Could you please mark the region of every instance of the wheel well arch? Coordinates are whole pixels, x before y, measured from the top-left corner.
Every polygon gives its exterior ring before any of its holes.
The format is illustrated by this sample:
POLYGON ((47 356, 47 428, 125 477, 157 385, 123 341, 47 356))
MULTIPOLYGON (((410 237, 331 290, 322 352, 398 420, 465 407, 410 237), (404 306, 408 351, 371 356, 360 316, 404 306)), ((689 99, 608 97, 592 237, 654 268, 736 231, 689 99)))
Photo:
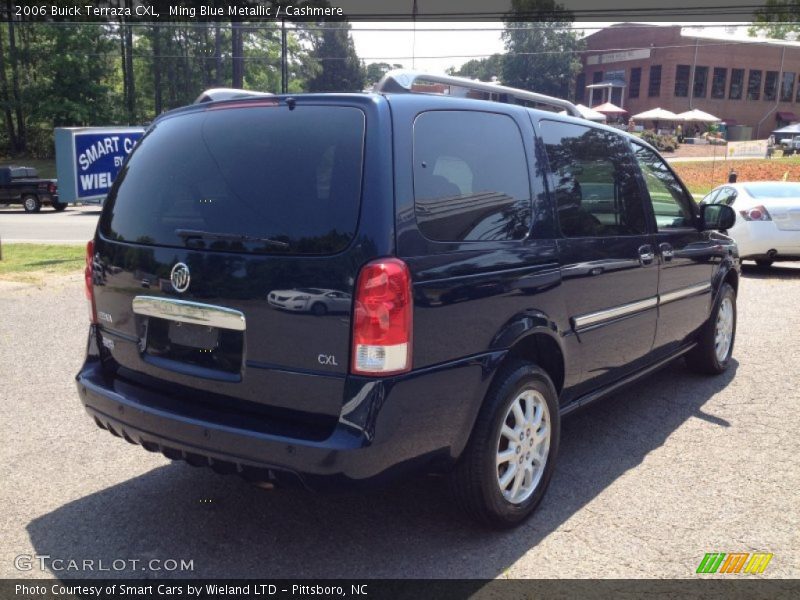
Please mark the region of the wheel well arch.
POLYGON ((512 361, 519 360, 534 363, 546 372, 552 381, 559 396, 563 388, 565 379, 565 363, 564 354, 559 344, 550 334, 542 332, 533 332, 513 344, 499 366, 498 371, 502 369, 505 364, 512 361))
POLYGON ((721 283, 727 283, 731 285, 736 293, 738 294, 739 279, 739 275, 734 268, 730 268, 724 276, 721 283))

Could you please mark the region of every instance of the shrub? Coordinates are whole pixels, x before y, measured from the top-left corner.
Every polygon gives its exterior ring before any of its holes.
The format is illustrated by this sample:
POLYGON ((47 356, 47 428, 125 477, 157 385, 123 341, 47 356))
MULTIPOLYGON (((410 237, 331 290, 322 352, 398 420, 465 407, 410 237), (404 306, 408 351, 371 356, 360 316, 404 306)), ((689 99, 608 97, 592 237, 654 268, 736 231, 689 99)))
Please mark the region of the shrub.
POLYGON ((653 146, 659 151, 664 152, 674 152, 679 146, 677 140, 674 136, 668 135, 659 135, 652 131, 646 130, 641 133, 641 138, 653 146))

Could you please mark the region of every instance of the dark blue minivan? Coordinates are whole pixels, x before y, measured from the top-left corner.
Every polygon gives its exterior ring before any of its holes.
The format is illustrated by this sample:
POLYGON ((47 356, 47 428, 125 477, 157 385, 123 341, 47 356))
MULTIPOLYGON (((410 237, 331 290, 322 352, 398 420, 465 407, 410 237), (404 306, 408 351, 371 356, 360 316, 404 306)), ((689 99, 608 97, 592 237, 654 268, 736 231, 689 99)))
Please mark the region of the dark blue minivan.
POLYGON ((512 526, 527 517, 541 500, 556 462, 561 417, 683 355, 692 369, 718 374, 727 368, 734 343, 739 266, 736 245, 722 232, 734 222, 730 206, 698 206, 658 152, 632 135, 581 119, 571 103, 528 92, 456 78, 391 71, 373 93, 214 97, 159 117, 148 130, 116 179, 87 252, 86 286, 91 322, 86 362, 76 378, 82 403, 100 427, 154 452, 261 482, 296 481, 315 490, 341 483, 379 482, 409 471, 447 472, 457 501, 474 519, 497 526, 512 526))

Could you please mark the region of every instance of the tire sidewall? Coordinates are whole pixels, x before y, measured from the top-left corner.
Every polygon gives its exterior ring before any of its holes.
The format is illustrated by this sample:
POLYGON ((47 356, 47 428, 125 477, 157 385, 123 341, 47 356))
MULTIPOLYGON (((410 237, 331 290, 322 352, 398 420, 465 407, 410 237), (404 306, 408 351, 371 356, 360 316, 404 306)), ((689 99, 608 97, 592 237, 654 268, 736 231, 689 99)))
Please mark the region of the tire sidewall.
POLYGON ((712 316, 710 324, 711 348, 712 356, 717 367, 720 372, 725 370, 729 364, 732 356, 736 338, 738 319, 736 295, 732 287, 727 283, 723 283, 712 316), (716 350, 714 342, 716 330, 716 325, 720 309, 723 301, 726 297, 730 298, 732 304, 733 314, 733 322, 730 345, 724 361, 720 361, 716 355, 716 350))
POLYGON ((40 209, 40 204, 37 197, 32 195, 25 195, 22 200, 23 207, 25 211, 31 213, 36 212, 40 209), (32 201, 33 206, 29 208, 28 204, 29 200, 32 201))
POLYGON ((551 381, 543 371, 531 365, 518 368, 502 383, 492 396, 492 414, 485 454, 482 461, 480 477, 486 503, 491 510, 502 518, 504 525, 513 526, 528 517, 543 498, 554 470, 560 442, 560 422, 557 395, 551 381), (550 445, 544 471, 536 488, 529 498, 519 504, 512 504, 504 498, 497 483, 496 466, 497 443, 501 429, 511 403, 527 388, 540 392, 545 399, 549 413, 551 430, 550 445))

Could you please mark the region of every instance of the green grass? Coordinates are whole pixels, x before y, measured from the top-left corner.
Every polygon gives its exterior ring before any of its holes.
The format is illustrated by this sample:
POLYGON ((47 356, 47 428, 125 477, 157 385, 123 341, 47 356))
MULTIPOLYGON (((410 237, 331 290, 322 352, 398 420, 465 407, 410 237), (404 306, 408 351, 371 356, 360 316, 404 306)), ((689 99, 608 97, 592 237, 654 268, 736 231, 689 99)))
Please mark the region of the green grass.
POLYGON ((0 279, 5 280, 39 283, 43 281, 44 276, 54 274, 63 274, 80 272, 85 263, 85 250, 83 246, 65 245, 23 244, 3 244, 1 249, 2 255, 0 262, 0 279))
POLYGON ((11 165, 20 166, 33 167, 37 169, 41 178, 52 179, 56 179, 56 164, 55 159, 39 159, 20 157, 13 158, 9 157, 2 157, 0 160, 0 166, 7 166, 11 165))

